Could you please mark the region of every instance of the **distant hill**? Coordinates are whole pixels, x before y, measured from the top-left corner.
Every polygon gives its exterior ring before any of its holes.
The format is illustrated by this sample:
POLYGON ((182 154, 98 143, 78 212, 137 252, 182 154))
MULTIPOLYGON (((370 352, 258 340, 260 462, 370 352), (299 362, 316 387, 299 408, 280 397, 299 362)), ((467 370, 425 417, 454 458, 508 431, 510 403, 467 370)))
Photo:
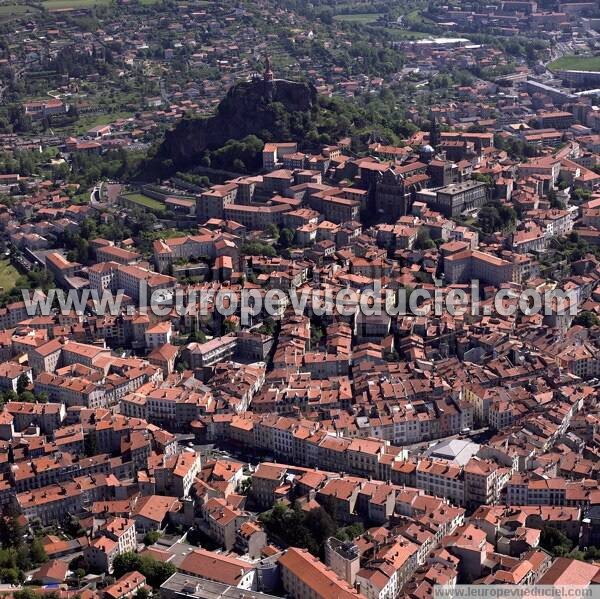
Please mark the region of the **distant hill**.
POLYGON ((278 140, 304 141, 311 132, 316 136, 316 120, 319 114, 319 104, 316 89, 311 84, 277 80, 269 83, 259 79, 240 83, 232 87, 219 105, 215 116, 208 118, 185 118, 172 130, 167 133, 153 161, 155 167, 162 165, 161 170, 180 170, 197 166, 206 151, 215 151, 222 147, 230 140, 241 140, 252 134, 263 141, 278 140))

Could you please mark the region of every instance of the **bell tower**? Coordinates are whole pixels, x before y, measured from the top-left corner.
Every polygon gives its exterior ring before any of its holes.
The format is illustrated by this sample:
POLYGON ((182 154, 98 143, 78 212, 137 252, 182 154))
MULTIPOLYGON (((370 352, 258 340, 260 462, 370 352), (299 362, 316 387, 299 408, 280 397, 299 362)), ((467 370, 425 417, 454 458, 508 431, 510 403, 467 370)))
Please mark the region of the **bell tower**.
POLYGON ((272 69, 270 57, 269 55, 265 55, 265 68, 263 76, 263 80, 268 83, 269 83, 273 82, 274 78, 274 77, 272 69))

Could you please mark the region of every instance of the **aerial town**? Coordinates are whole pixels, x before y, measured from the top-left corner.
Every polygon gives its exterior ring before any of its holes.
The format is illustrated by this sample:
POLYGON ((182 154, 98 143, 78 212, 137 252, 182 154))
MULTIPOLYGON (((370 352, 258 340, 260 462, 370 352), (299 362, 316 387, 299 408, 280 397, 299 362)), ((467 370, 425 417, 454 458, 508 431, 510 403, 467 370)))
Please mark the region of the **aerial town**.
POLYGON ((446 599, 441 592, 474 586, 587 588, 600 583, 600 2, 594 0, 0 0, 0 596, 10 599, 446 599))

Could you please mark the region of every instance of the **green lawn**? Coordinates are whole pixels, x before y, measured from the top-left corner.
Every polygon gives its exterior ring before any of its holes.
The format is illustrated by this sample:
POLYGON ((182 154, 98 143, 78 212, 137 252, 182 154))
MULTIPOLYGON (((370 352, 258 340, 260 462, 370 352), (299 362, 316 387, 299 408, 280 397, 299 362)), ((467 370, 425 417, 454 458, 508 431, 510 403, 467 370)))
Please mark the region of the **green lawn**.
POLYGON ((334 20, 341 22, 355 23, 362 24, 367 24, 376 22, 382 16, 382 13, 358 13, 356 14, 342 14, 334 16, 334 20))
POLYGON ((115 113, 98 114, 84 115, 80 116, 75 124, 66 128, 68 129, 72 129, 75 134, 84 134, 91 129, 97 126, 107 125, 119 119, 132 117, 133 113, 121 112, 117 112, 115 113))
POLYGON ((109 124, 121 118, 127 118, 133 115, 131 113, 120 112, 116 113, 108 113, 81 115, 76 122, 63 125, 52 125, 52 131, 55 133, 68 133, 74 135, 82 135, 94 127, 101 125, 109 124))
POLYGON ((558 59, 550 64, 549 67, 552 70, 575 70, 600 72, 600 56, 565 56, 558 59))
POLYGON ((404 15, 404 19, 405 23, 418 26, 419 25, 435 25, 435 22, 428 18, 422 15, 420 11, 415 9, 411 11, 404 15))
MULTIPOLYGON (((41 3, 48 11, 59 10, 72 10, 90 8, 97 5, 106 5, 110 4, 111 0, 45 0, 41 3)), ((159 0, 141 0, 141 3, 145 5, 153 4, 159 0)))
POLYGON ((430 33, 422 32, 418 31, 414 31, 406 29, 392 28, 383 28, 384 31, 392 37, 397 40, 414 40, 430 38, 435 37, 430 33))
POLYGON ((26 13, 39 12, 39 10, 31 7, 19 4, 2 4, 0 7, 0 22, 10 21, 15 18, 25 15, 26 13))
POLYGON ((8 292, 14 288, 17 280, 20 276, 18 272, 12 265, 9 260, 0 260, 0 287, 2 287, 4 292, 8 292))
POLYGON ((164 212, 166 208, 164 204, 158 201, 143 194, 139 193, 128 193, 123 195, 128 199, 140 205, 148 208, 151 210, 159 212, 164 212))
POLYGON ((106 5, 110 3, 110 0, 44 0, 41 5, 49 11, 58 10, 71 10, 83 8, 91 8, 96 5, 106 5))

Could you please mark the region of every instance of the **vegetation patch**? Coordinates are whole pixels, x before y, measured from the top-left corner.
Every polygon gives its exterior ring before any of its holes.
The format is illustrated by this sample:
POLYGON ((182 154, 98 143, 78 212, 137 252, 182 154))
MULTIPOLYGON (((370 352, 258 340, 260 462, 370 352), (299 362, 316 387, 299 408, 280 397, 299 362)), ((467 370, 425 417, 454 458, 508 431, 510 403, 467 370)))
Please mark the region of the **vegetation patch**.
POLYGON ((4 4, 0 6, 0 22, 7 21, 20 17, 28 13, 32 12, 37 9, 28 6, 17 4, 4 4))
POLYGON ((164 212, 166 208, 164 204, 150 197, 140 193, 128 193, 123 195, 130 201, 145 207, 151 210, 159 212, 164 212))
POLYGON ((550 69, 555 71, 566 70, 572 70, 587 71, 600 72, 600 56, 577 56, 574 55, 570 56, 564 56, 556 60, 549 65, 550 69))
POLYGON ((4 292, 8 292, 14 288, 19 277, 20 276, 18 272, 7 259, 0 262, 0 287, 3 287, 4 292))
POLYGON ((373 23, 379 20, 383 15, 382 13, 358 13, 356 14, 340 14, 334 16, 334 20, 342 22, 354 23, 363 24, 373 23))

